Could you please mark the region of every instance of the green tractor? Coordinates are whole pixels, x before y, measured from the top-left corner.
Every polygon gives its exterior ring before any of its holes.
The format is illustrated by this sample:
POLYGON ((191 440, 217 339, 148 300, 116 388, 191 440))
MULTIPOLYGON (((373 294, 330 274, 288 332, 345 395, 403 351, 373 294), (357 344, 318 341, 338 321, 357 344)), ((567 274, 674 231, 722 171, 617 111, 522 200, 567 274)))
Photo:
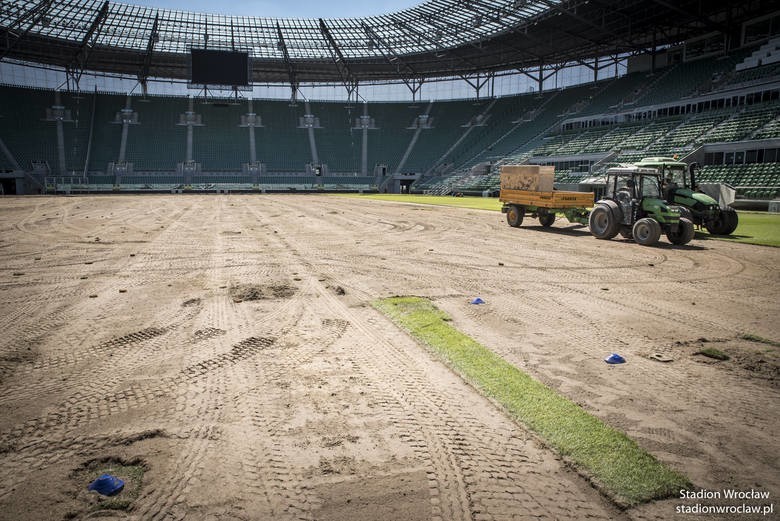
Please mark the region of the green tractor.
POLYGON ((681 217, 680 209, 676 206, 670 205, 663 199, 660 182, 660 175, 656 169, 629 165, 611 168, 607 172, 605 194, 595 205, 589 216, 589 225, 592 235, 600 239, 611 239, 619 233, 626 238, 630 238, 640 245, 652 245, 658 242, 663 231, 670 242, 677 245, 685 245, 694 238, 694 225, 689 219, 681 217))
POLYGON ((681 207, 682 215, 690 220, 696 225, 703 226, 713 235, 729 235, 734 232, 738 225, 738 216, 736 211, 728 206, 722 209, 716 200, 698 189, 695 176, 695 171, 698 165, 694 163, 687 165, 672 158, 664 157, 643 158, 636 166, 656 168, 662 176, 662 186, 667 202, 681 207))

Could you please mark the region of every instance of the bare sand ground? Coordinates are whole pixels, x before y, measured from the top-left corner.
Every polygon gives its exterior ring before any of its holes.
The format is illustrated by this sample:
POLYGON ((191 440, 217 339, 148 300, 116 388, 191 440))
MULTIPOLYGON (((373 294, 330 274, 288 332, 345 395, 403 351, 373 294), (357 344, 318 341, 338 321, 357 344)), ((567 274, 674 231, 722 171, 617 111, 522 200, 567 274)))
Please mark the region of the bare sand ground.
POLYGON ((514 230, 495 212, 317 196, 121 196, 1 199, 0 210, 0 519, 277 520, 702 519, 674 513, 677 506, 697 503, 673 498, 620 512, 538 438, 506 416, 370 306, 371 300, 392 295, 425 295, 452 315, 454 325, 616 428, 622 429, 660 460, 687 474, 698 488, 767 491, 769 500, 724 503, 776 504, 780 488, 780 389, 778 348, 741 338, 745 333, 780 341, 780 249, 698 239, 686 247, 643 247, 624 240, 597 241, 585 229, 558 222, 548 231, 531 222, 514 230), (86 470, 105 460, 144 465, 143 483, 128 511, 98 511, 95 493, 86 493, 86 470), (722 363, 693 353, 712 346, 732 356, 722 363), (602 359, 615 351, 629 363, 610 367, 602 359), (655 352, 675 359, 664 364, 649 358, 655 352), (477 295, 487 304, 468 304, 477 295))

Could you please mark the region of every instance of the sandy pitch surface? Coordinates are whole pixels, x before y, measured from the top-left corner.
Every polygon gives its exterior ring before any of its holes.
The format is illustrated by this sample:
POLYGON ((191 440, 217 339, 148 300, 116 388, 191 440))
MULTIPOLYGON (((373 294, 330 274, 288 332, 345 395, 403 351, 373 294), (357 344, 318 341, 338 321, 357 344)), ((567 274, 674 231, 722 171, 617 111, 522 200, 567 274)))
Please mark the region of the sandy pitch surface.
POLYGON ((686 473, 698 488, 769 491, 775 504, 780 493, 780 397, 778 348, 740 338, 747 333, 780 341, 780 249, 696 239, 689 247, 642 247, 623 240, 597 241, 585 229, 558 222, 548 231, 533 222, 514 230, 495 212, 317 196, 197 196, 5 198, 0 203, 0 519, 274 520, 671 519, 680 500, 675 498, 620 512, 524 427, 513 422, 369 305, 373 299, 394 295, 426 295, 454 317, 454 325, 634 439, 659 459, 686 473), (95 495, 85 492, 84 466, 102 458, 146 465, 141 491, 129 511, 95 512, 95 495), (693 353, 712 346, 732 356, 723 363, 693 353), (614 351, 629 361, 616 368, 601 360, 614 351), (665 364, 649 358, 656 352, 675 359, 665 364), (467 304, 478 295, 486 305, 467 304))

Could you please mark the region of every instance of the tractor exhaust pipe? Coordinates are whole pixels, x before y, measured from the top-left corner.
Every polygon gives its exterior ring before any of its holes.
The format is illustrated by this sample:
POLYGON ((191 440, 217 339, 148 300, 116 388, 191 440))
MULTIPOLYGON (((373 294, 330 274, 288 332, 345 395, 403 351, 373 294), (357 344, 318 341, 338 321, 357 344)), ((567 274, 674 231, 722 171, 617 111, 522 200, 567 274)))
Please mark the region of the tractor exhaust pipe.
POLYGON ((688 166, 690 177, 691 187, 692 191, 697 189, 697 185, 695 177, 695 172, 699 170, 699 165, 697 162, 693 162, 688 166))

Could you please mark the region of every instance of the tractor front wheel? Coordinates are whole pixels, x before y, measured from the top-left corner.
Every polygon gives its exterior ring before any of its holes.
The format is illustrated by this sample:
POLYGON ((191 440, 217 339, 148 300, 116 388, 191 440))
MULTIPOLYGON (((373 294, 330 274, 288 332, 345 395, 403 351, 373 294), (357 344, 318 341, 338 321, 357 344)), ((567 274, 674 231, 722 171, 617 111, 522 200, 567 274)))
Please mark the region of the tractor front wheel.
POLYGON ((689 243, 693 238, 695 233, 693 224, 689 219, 680 217, 679 224, 675 232, 669 230, 666 234, 668 239, 672 244, 679 245, 683 245, 689 243))
POLYGON ((659 223, 655 219, 649 218, 642 218, 635 222, 632 231, 634 241, 639 244, 645 246, 650 246, 657 243, 661 234, 661 228, 659 223))
POLYGON ((525 212, 525 208, 523 206, 515 205, 510 205, 508 209, 506 214, 507 218, 507 222, 510 226, 515 227, 519 227, 522 223, 524 216, 525 212))
POLYGON ((716 218, 706 223, 705 226, 710 233, 714 235, 729 235, 734 232, 738 225, 738 215, 735 210, 729 208, 720 210, 716 218))

